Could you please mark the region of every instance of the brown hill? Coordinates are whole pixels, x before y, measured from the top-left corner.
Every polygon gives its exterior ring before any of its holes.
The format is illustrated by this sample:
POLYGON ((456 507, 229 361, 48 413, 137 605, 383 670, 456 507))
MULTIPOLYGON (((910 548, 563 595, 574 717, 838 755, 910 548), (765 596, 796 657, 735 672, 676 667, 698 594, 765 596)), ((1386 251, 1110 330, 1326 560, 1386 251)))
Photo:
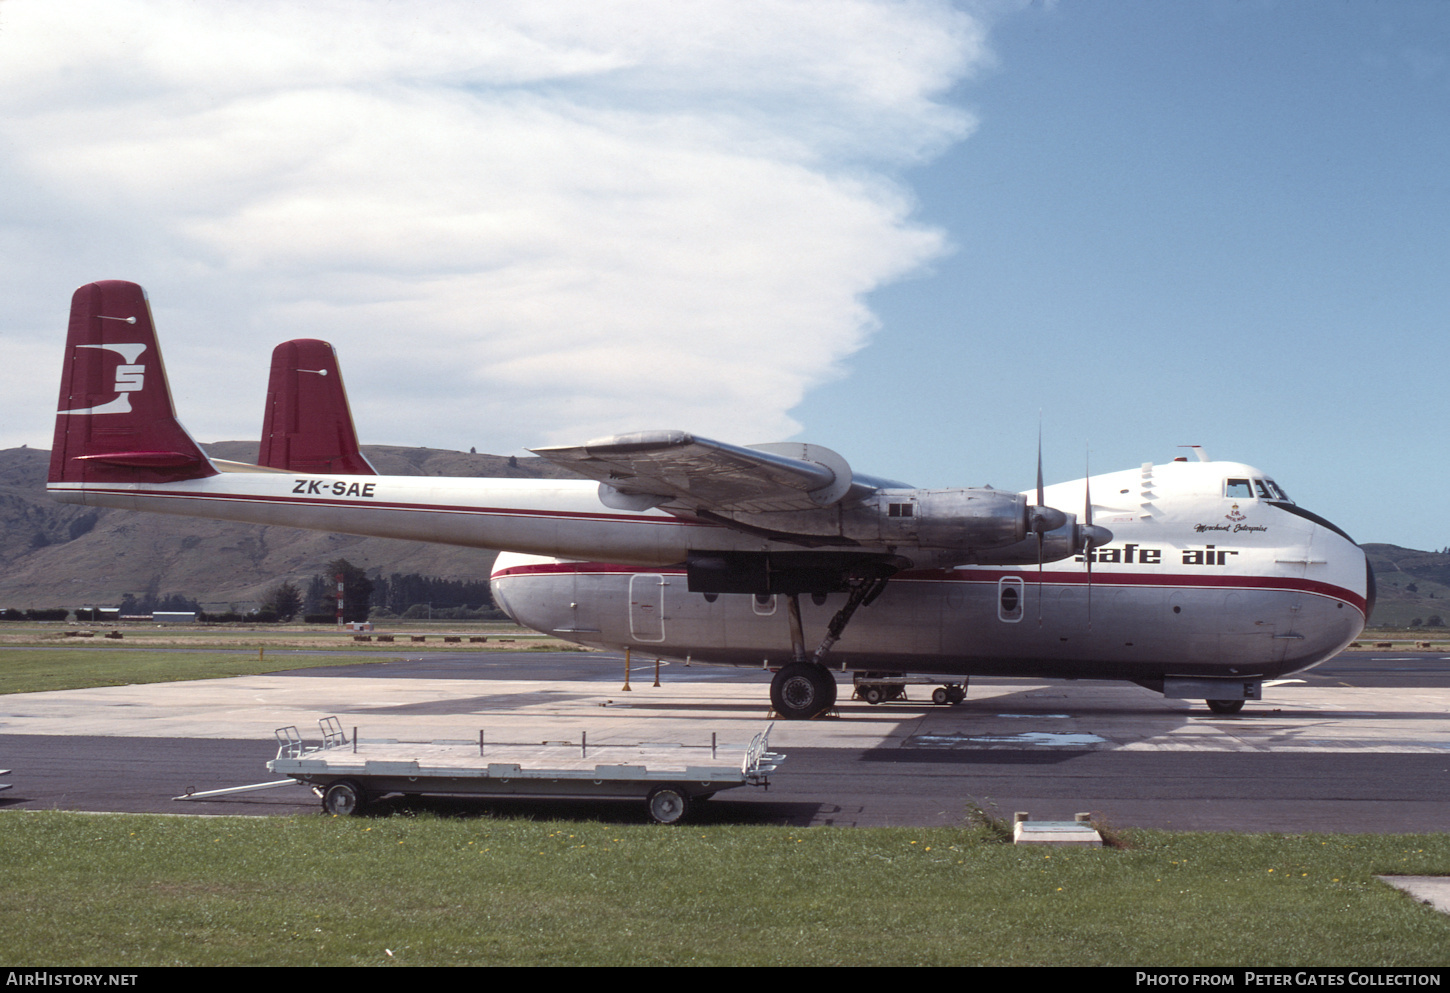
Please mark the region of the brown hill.
MULTIPOLYGON (((441 545, 63 505, 50 500, 44 489, 49 459, 48 451, 19 448, 0 451, 0 607, 29 608, 118 604, 125 594, 181 594, 196 599, 207 609, 248 608, 258 605, 264 591, 285 578, 303 584, 333 559, 345 558, 374 576, 399 572, 453 579, 486 578, 496 553, 441 545)), ((519 458, 393 446, 364 446, 365 455, 384 474, 482 477, 559 478, 569 474, 537 458, 519 458)), ((205 446, 211 456, 239 461, 253 461, 259 448, 256 442, 222 442, 205 446)))
POLYGON ((1376 577, 1377 601, 1371 620, 1372 626, 1403 628, 1442 628, 1450 625, 1450 550, 1427 552, 1386 544, 1366 543, 1363 547, 1376 577))

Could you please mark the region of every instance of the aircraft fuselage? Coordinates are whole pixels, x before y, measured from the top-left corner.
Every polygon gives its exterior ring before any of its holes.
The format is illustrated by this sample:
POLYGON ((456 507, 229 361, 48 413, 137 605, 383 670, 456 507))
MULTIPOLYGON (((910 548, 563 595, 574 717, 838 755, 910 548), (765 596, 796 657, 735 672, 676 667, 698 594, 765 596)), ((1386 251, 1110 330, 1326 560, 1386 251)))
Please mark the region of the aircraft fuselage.
MULTIPOLYGON (((1113 531, 1113 542, 1092 550, 1091 577, 1085 555, 1044 566, 964 566, 899 572, 876 602, 860 611, 830 653, 830 666, 859 671, 905 671, 933 674, 1127 679, 1154 684, 1167 676, 1270 679, 1317 664, 1342 650, 1364 626, 1372 598, 1363 552, 1333 526, 1284 501, 1224 495, 1229 481, 1264 479, 1263 474, 1242 464, 1178 462, 1092 478, 1096 517, 1113 531)), ((783 597, 690 593, 683 570, 505 555, 500 556, 492 579, 495 598, 520 624, 599 648, 632 648, 666 657, 735 665, 780 666, 791 660, 783 597)), ((806 634, 821 630, 846 597, 843 593, 800 598, 806 634)), ((1082 481, 1049 488, 1048 498, 1067 505, 1082 481)))

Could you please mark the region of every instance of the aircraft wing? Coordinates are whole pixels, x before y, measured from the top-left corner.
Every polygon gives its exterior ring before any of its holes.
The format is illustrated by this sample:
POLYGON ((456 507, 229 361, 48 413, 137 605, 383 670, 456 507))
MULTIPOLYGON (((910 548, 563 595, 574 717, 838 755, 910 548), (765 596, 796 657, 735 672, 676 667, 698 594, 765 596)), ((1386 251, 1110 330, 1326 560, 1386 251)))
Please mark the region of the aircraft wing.
POLYGON ((819 509, 874 489, 854 482, 851 471, 843 457, 821 446, 802 443, 786 443, 746 447, 732 445, 678 431, 647 431, 595 440, 580 446, 546 447, 532 450, 539 456, 594 480, 626 498, 654 498, 648 505, 677 504, 688 511, 703 510, 726 513, 766 513, 819 509))

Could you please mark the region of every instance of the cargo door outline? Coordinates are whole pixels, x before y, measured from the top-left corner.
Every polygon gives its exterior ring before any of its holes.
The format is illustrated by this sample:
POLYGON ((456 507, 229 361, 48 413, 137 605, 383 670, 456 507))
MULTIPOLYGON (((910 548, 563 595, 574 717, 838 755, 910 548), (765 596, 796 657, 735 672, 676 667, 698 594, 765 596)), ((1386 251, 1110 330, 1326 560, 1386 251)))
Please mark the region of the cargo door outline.
POLYGON ((662 574, 636 574, 631 576, 629 587, 629 617, 631 637, 637 642, 656 643, 664 642, 664 594, 668 584, 662 574))

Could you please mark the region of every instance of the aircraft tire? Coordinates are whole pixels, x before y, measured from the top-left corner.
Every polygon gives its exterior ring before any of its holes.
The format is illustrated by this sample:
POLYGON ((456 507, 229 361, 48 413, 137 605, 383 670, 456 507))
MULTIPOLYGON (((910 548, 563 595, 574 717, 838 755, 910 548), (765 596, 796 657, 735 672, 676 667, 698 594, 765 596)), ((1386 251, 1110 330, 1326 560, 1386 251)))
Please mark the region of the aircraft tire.
POLYGON ((771 683, 772 708, 781 719, 798 720, 814 718, 834 704, 836 697, 836 685, 833 675, 821 666, 805 662, 791 662, 777 672, 771 683))
POLYGON ((1212 713, 1223 715, 1235 714, 1242 711, 1245 701, 1241 700, 1205 700, 1206 704, 1212 713))
POLYGON ((348 780, 342 780, 329 785, 323 794, 322 803, 324 811, 335 816, 349 816, 358 814, 365 804, 365 795, 358 783, 348 780))
POLYGON ((676 824, 683 820, 688 812, 689 804, 688 798, 684 791, 672 786, 655 787, 649 794, 647 800, 647 809, 652 819, 659 824, 676 824))

